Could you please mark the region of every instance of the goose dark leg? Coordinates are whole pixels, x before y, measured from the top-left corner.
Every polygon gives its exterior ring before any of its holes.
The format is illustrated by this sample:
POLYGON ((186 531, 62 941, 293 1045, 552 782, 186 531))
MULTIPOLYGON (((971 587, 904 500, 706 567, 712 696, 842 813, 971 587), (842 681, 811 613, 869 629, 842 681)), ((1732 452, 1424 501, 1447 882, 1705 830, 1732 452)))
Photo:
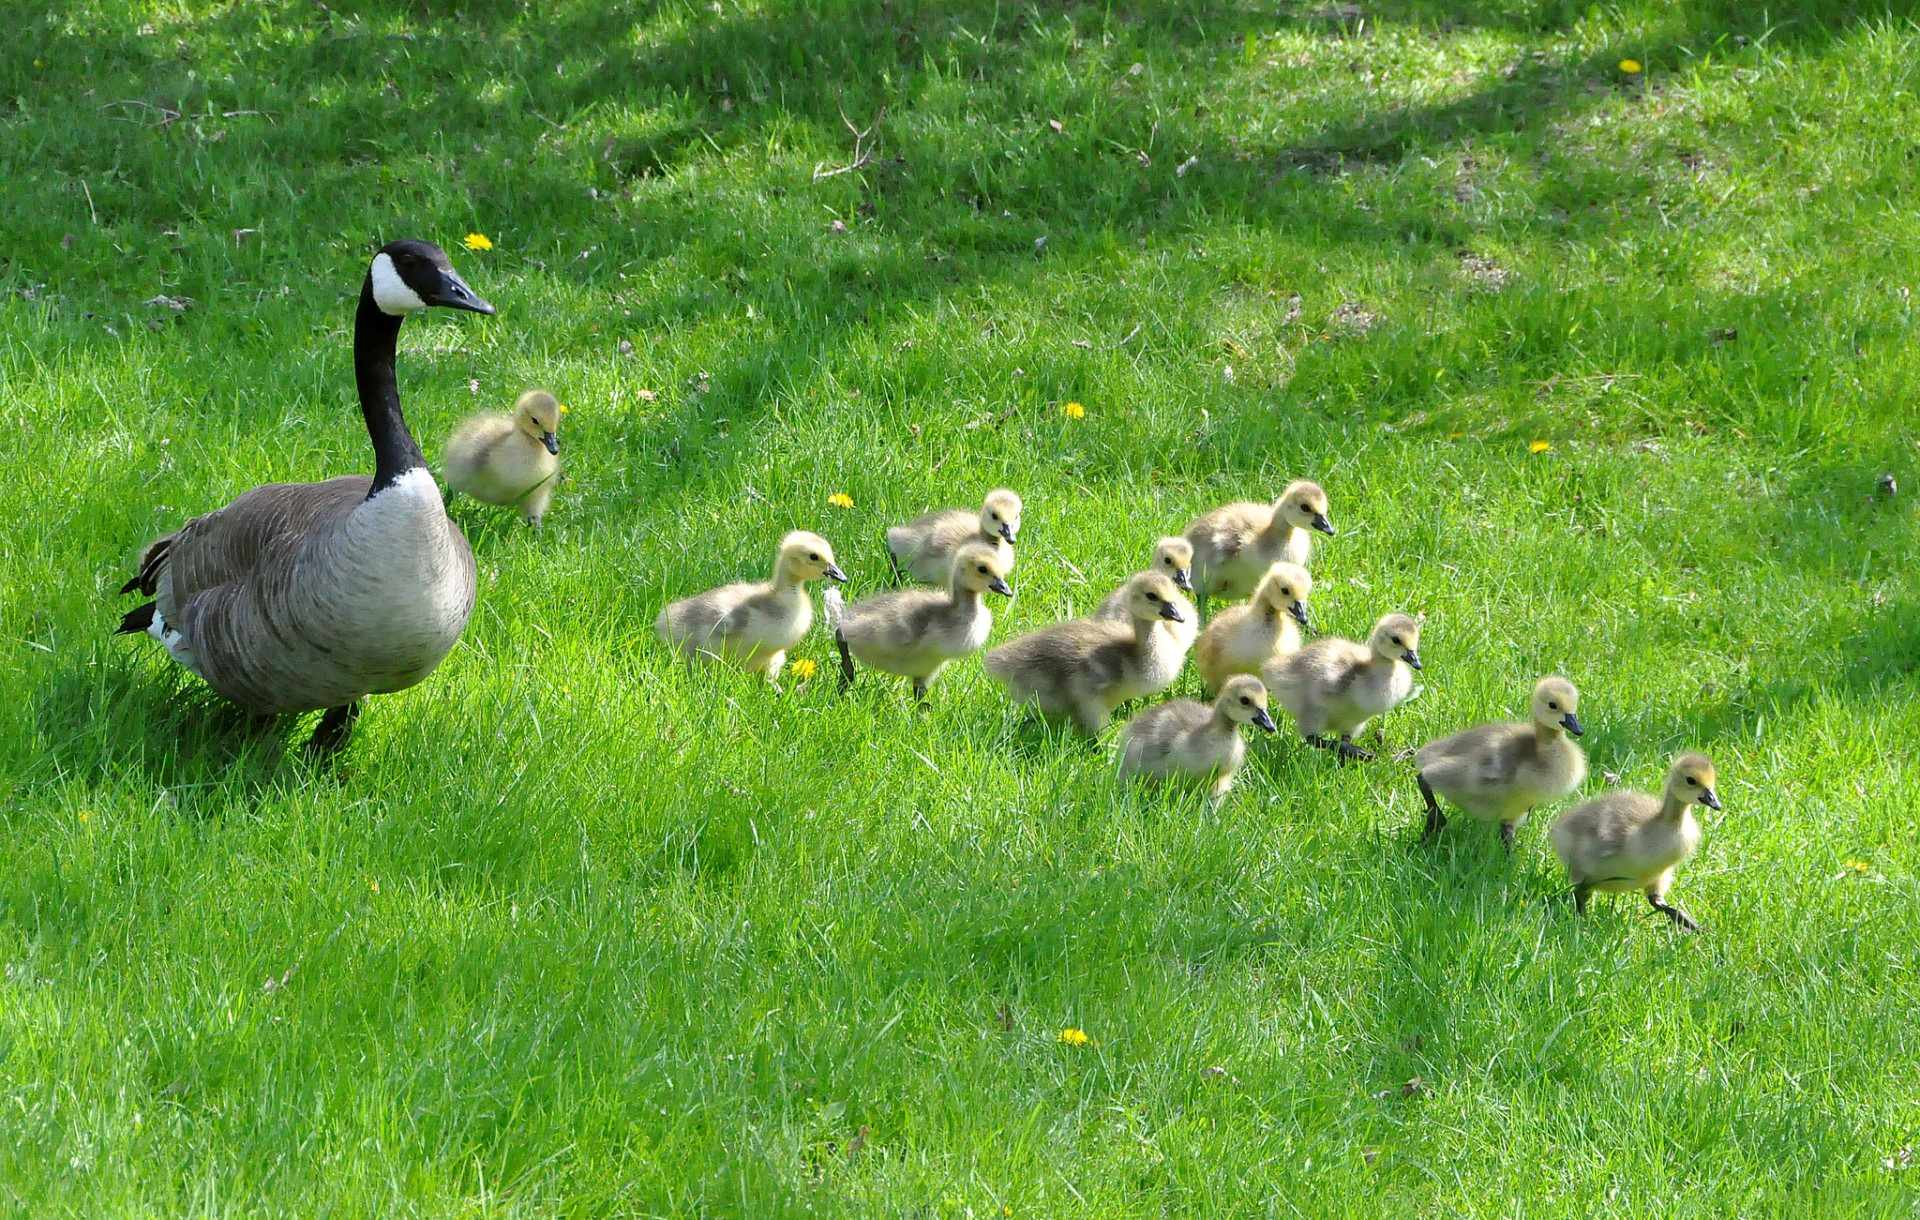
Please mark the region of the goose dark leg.
POLYGON ((852 685, 855 674, 855 668, 849 649, 843 636, 836 630, 835 639, 841 659, 841 687, 843 691, 852 685))
POLYGON ((1343 735, 1339 740, 1337 748, 1342 761, 1372 761, 1376 758, 1373 753, 1353 744, 1350 735, 1343 735))
POLYGON ((360 700, 348 704, 328 709, 308 742, 307 751, 312 757, 327 757, 344 747, 348 740, 362 707, 360 700))
POLYGON ((1694 933, 1701 930, 1698 924, 1683 910, 1664 901, 1664 896, 1649 890, 1647 896, 1649 903, 1657 910, 1664 914, 1678 927, 1684 931, 1694 933))
POLYGON ((1577 914, 1584 915, 1588 904, 1589 897, 1593 888, 1591 884, 1585 883, 1576 884, 1573 894, 1577 914))
POLYGON ((1447 820, 1438 803, 1435 794, 1423 775, 1417 775, 1417 782, 1426 806, 1427 816, 1422 838, 1431 838, 1446 826, 1447 820))

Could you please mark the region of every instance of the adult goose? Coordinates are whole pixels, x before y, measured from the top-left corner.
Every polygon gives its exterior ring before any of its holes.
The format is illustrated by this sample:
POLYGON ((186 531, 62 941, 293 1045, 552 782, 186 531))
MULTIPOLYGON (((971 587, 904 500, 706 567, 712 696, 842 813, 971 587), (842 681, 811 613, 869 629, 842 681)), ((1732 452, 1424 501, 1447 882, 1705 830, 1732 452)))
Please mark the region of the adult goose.
POLYGON ((445 513, 442 498, 402 415, 395 373, 396 340, 405 315, 435 305, 487 314, 495 311, 454 272, 443 249, 427 241, 401 239, 375 254, 360 293, 355 322, 354 359, 358 395, 376 460, 373 476, 341 476, 317 483, 265 484, 149 545, 122 593, 139 592, 153 598, 125 615, 117 633, 148 633, 217 692, 258 716, 326 709, 309 748, 323 754, 344 745, 364 696, 410 688, 433 671, 461 634, 475 600, 475 565, 466 539, 445 513))

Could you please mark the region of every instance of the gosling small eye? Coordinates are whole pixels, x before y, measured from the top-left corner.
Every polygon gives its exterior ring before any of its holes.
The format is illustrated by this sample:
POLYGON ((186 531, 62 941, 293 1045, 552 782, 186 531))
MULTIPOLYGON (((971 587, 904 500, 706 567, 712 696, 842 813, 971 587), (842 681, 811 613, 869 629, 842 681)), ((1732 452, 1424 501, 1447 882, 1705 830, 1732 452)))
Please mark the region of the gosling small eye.
POLYGON ((1687 776, 1686 781, 1689 786, 1697 786, 1698 780, 1693 776, 1687 776))
POLYGON ((1391 643, 1396 646, 1403 646, 1403 641, 1401 636, 1392 636, 1391 643))
POLYGON ((809 553, 809 560, 813 562, 819 562, 821 557, 818 553, 809 553))
POLYGON ((1250 706, 1250 698, 1246 696, 1241 696, 1239 701, 1242 706, 1250 706))
POLYGON ((983 564, 977 566, 977 571, 981 574, 985 574, 988 572, 988 568, 983 564))
POLYGON ((1160 600, 1159 596, 1155 592, 1148 591, 1145 595, 1148 600, 1152 602, 1156 602, 1160 600))
POLYGON ((1549 701, 1548 705, 1549 709, 1555 711, 1559 710, 1557 702, 1549 701))

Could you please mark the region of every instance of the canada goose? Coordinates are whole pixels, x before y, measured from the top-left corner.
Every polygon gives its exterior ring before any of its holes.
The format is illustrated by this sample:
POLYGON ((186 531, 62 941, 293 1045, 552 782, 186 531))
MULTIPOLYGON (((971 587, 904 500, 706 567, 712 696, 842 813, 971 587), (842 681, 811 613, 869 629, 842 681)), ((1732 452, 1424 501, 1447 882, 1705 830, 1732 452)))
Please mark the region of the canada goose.
POLYGON ((395 373, 397 336, 406 315, 435 305, 485 314, 495 311, 457 275, 441 247, 418 239, 385 244, 372 259, 357 305, 353 348, 357 391, 376 463, 373 476, 343 476, 316 483, 262 485, 148 545, 121 593, 139 592, 154 599, 125 614, 117 632, 152 634, 173 658, 226 698, 257 715, 326 709, 308 747, 318 754, 343 746, 365 696, 410 688, 432 672, 459 638, 475 600, 475 565, 464 535, 445 515, 442 497, 403 418, 395 373))
MULTIPOLYGON (((1168 576, 1180 591, 1190 593, 1193 589, 1191 568, 1193 560, 1193 547, 1184 537, 1168 536, 1157 541, 1147 570, 1158 571, 1168 576)), ((1105 597, 1090 617, 1096 620, 1122 622, 1130 621, 1128 606, 1128 583, 1124 583, 1105 597)))
POLYGON ((1018 638, 989 651, 984 661, 988 674, 1004 684, 1015 701, 1035 703, 1044 713, 1071 717, 1087 735, 1097 735, 1114 708, 1132 698, 1163 690, 1173 682, 1182 668, 1191 637, 1178 634, 1172 629, 1192 617, 1192 609, 1167 576, 1152 571, 1139 573, 1128 584, 1130 623, 1072 619, 1018 638))
POLYGON ((1296 721, 1303 738, 1317 747, 1337 750, 1342 759, 1372 760, 1373 754, 1352 744, 1352 738, 1373 717, 1391 710, 1407 698, 1413 687, 1412 671, 1423 667, 1417 652, 1421 624, 1405 614, 1388 614, 1377 621, 1365 645, 1334 637, 1323 638, 1290 655, 1267 662, 1262 671, 1267 687, 1296 721))
POLYGON ((456 428, 447 445, 444 470, 449 489, 489 504, 505 506, 517 505, 526 521, 537 528, 551 500, 560 469, 557 429, 562 408, 550 391, 533 388, 520 395, 511 414, 489 413, 474 416, 456 428))
POLYGON ((1591 892, 1642 890, 1652 906, 1688 933, 1700 928, 1684 910, 1665 902, 1675 871, 1695 853, 1703 833, 1691 810, 1696 802, 1716 811, 1722 808, 1714 789, 1716 774, 1712 761, 1702 754, 1689 752, 1678 755, 1668 771, 1662 798, 1629 791, 1610 792, 1572 808, 1551 829, 1552 848, 1564 864, 1574 888, 1576 911, 1584 913, 1591 892))
POLYGON ((991 629, 992 614, 983 599, 986 591, 1012 597, 1001 557, 984 541, 968 541, 957 550, 951 565, 947 593, 915 590, 887 593, 843 606, 837 589, 825 595, 828 624, 833 631, 841 658, 843 687, 853 682, 855 657, 873 668, 913 678, 915 700, 924 700, 932 681, 946 663, 984 648, 991 629))
POLYGON ((1306 567, 1311 549, 1310 529, 1332 536, 1335 531, 1328 517, 1328 497, 1318 483, 1298 479, 1288 485, 1272 505, 1241 501, 1215 509, 1194 520, 1184 532, 1193 547, 1193 575, 1203 615, 1210 599, 1243 596, 1251 590, 1274 562, 1281 559, 1306 567))
POLYGON ((1530 701, 1531 723, 1503 722, 1483 724, 1428 743, 1416 755, 1418 784, 1427 807, 1426 836, 1436 834, 1447 822, 1435 798, 1436 792, 1473 817, 1501 822, 1500 840, 1511 850, 1517 829, 1535 806, 1561 800, 1583 781, 1588 763, 1581 748, 1568 738, 1585 732, 1577 716, 1578 692, 1567 679, 1551 675, 1537 682, 1530 701))
POLYGON ((836 564, 831 546, 817 534, 795 530, 784 537, 778 547, 771 581, 729 584, 669 604, 656 619, 655 631, 690 663, 703 659, 720 659, 752 673, 763 673, 769 682, 777 684, 787 649, 800 640, 812 624, 813 608, 804 584, 822 578, 844 583, 848 578, 836 564))
POLYGON ((1249 723, 1270 733, 1277 728, 1267 709, 1268 693, 1257 676, 1241 675, 1229 679, 1211 706, 1191 699, 1176 699, 1139 713, 1125 727, 1121 745, 1120 772, 1123 776, 1152 776, 1209 783, 1209 799, 1216 804, 1227 794, 1246 755, 1246 745, 1239 728, 1249 723))
POLYGON ((962 509, 941 509, 886 531, 886 543, 897 580, 902 572, 912 579, 925 584, 942 584, 947 580, 955 551, 965 542, 978 538, 994 547, 1003 565, 1003 574, 1011 571, 1014 563, 1013 550, 1021 523, 1022 503, 1018 494, 1003 488, 990 491, 978 513, 962 509))
POLYGON ((1194 658, 1209 691, 1218 691, 1233 674, 1258 674, 1270 661, 1299 651, 1302 645, 1301 629, 1311 625, 1306 606, 1313 580, 1305 568, 1283 560, 1273 564, 1257 586, 1248 603, 1227 608, 1212 619, 1198 640, 1194 658))

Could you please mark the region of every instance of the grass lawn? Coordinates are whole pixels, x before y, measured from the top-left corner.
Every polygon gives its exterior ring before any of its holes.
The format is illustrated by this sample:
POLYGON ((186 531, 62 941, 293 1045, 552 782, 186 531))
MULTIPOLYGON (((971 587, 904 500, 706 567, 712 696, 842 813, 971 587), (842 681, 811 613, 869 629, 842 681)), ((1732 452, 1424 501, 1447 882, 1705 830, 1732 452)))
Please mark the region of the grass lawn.
POLYGON ((0 568, 0 1200, 18 1215, 1704 1216, 1913 1215, 1920 1199, 1920 764, 1916 284, 1920 276, 1920 4, 1807 0, 1002 3, 989 0, 452 1, 10 3, 0 69, 0 476, 13 491, 0 568), (1018 715, 972 661, 952 669, 917 716, 902 683, 871 674, 842 696, 822 632, 795 651, 821 671, 784 689, 674 665, 649 630, 665 600, 765 570, 783 530, 818 529, 863 592, 885 581, 884 526, 1007 483, 1027 500, 1019 565, 996 639, 1087 609, 1199 511, 1302 476, 1324 483, 1340 533, 1315 552, 1316 622, 1354 636, 1387 609, 1425 612, 1423 694, 1379 723, 1382 762, 1345 769, 1294 740, 1261 741, 1217 820, 1194 798, 1118 789, 1109 752, 1018 715), (142 641, 110 638, 139 546, 259 482, 372 470, 349 363, 352 301, 377 239, 434 238, 499 316, 432 317, 402 332, 402 394, 431 461, 458 419, 543 384, 567 402, 565 483, 539 537, 506 512, 456 505, 480 563, 480 601, 460 646, 424 685, 371 702, 339 776, 293 750, 312 718, 261 731, 142 641), (1683 938, 1632 895, 1575 918, 1538 817, 1508 858, 1490 827, 1462 818, 1431 846, 1404 749, 1473 721, 1521 714, 1532 680, 1555 670, 1579 683, 1592 772, 1651 789, 1678 748, 1711 753, 1725 806, 1673 893, 1709 930, 1683 938), (853 134, 882 112, 872 159, 853 170, 853 134))

